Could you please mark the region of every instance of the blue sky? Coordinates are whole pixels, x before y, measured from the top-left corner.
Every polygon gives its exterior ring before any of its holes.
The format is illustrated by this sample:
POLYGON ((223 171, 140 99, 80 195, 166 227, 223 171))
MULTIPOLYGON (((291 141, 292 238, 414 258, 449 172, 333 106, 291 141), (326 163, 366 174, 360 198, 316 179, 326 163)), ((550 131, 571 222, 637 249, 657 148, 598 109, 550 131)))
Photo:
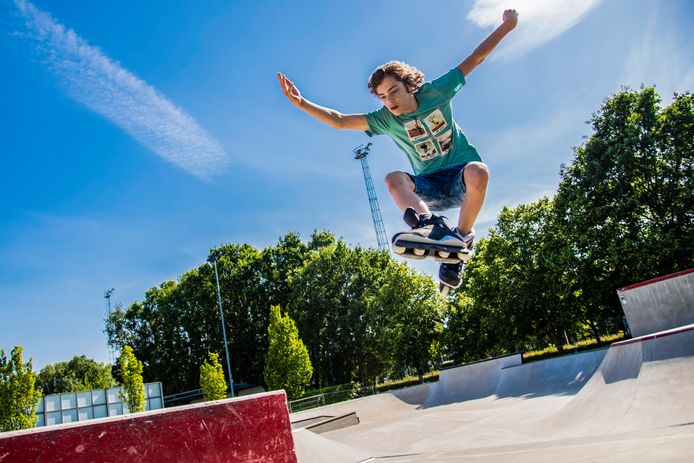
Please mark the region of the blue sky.
MULTIPOLYGON (((370 165, 388 235, 405 227, 381 180, 391 170, 410 170, 405 158, 388 138, 333 130, 291 107, 279 91, 274 72, 286 72, 308 99, 346 113, 369 112, 380 107, 365 86, 374 67, 393 58, 410 62, 432 79, 459 63, 499 22, 503 8, 514 7, 521 13, 519 26, 471 77, 454 101, 454 117, 493 171, 487 201, 475 229, 484 236, 503 206, 530 202, 557 189, 560 165, 571 161, 572 151, 590 131, 586 122, 605 97, 627 85, 655 84, 667 103, 674 91, 694 90, 693 4, 685 0, 516 0, 440 1, 432 4, 406 0, 370 2, 130 1, 0 1, 0 349, 22 344, 37 368, 83 354, 100 361, 109 361, 102 321, 106 313, 105 289, 115 288, 113 301, 127 305, 143 297, 145 290, 203 263, 210 248, 223 243, 250 243, 261 248, 273 244, 289 230, 308 238, 314 229, 327 229, 354 245, 377 246, 360 166, 351 156, 354 146, 373 141, 370 165)), ((435 275, 436 265, 427 261, 414 266, 435 275)))

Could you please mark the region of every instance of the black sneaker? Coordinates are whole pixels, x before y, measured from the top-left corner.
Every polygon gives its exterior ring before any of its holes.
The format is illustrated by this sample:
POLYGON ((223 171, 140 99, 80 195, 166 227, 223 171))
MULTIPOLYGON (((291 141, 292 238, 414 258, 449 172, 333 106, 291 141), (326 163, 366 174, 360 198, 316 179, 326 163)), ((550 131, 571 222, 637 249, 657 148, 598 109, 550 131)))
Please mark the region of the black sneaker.
POLYGON ((457 227, 453 228, 453 232, 454 232, 460 236, 465 244, 468 250, 472 250, 474 245, 475 233, 474 229, 471 229, 470 233, 464 236, 459 232, 457 227))
POLYGON ((441 283, 449 287, 454 289, 460 287, 462 283, 462 277, 461 273, 463 265, 462 262, 457 264, 453 264, 443 263, 440 265, 439 276, 441 283))
POLYGON ((461 236, 456 233, 447 226, 442 217, 432 214, 417 214, 413 208, 407 208, 404 214, 403 218, 406 223, 412 227, 411 230, 400 232, 394 235, 391 242, 395 245, 397 241, 402 241, 410 243, 434 243, 448 246, 461 247, 466 246, 461 236))

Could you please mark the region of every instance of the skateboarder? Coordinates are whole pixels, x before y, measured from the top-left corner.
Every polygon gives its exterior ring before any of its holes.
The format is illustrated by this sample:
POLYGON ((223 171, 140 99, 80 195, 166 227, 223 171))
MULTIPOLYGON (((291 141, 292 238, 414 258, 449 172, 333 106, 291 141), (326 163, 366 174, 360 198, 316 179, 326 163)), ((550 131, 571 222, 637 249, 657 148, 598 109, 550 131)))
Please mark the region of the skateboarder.
POLYGON ((384 103, 382 109, 366 114, 343 114, 333 109, 323 107, 304 98, 294 83, 281 73, 277 74, 283 94, 298 108, 332 127, 340 129, 364 130, 369 136, 387 134, 406 153, 415 175, 404 172, 392 172, 386 175, 385 182, 391 195, 404 214, 404 220, 412 228, 393 237, 393 250, 409 257, 424 257, 427 252, 442 262, 439 273, 442 284, 452 288, 460 287, 462 266, 472 248, 475 235, 473 225, 483 205, 490 172, 452 117, 451 99, 465 85, 467 76, 487 57, 507 34, 517 26, 518 18, 517 10, 505 10, 502 16, 502 24, 494 31, 463 61, 445 74, 430 82, 425 82, 422 72, 402 62, 392 61, 378 67, 369 78, 368 89, 384 103), (441 216, 431 213, 461 207, 456 228, 450 229, 441 216), (406 253, 411 249, 413 256, 406 253))

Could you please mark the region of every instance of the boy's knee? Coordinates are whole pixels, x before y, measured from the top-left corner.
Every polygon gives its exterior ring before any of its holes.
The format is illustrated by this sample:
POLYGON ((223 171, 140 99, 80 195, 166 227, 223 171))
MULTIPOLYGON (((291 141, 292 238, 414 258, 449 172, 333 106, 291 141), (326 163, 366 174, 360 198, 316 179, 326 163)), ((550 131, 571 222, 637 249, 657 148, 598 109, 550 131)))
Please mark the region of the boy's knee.
POLYGON ((397 171, 395 172, 391 172, 386 175, 384 180, 387 187, 389 191, 400 188, 409 184, 411 181, 408 175, 403 172, 397 171))
POLYGON ((486 164, 479 162, 472 162, 464 169, 464 178, 466 187, 479 190, 486 189, 490 176, 489 170, 486 164))

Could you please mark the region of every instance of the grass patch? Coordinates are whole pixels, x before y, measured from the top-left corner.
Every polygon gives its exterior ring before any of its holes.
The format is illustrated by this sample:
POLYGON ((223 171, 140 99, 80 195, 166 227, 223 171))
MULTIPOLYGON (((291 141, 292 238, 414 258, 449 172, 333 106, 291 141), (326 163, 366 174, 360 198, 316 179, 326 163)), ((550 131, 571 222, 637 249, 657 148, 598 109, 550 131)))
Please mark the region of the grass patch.
MULTIPOLYGON (((417 376, 411 376, 398 380, 392 381, 385 383, 376 385, 376 391, 378 393, 417 385, 420 384, 419 377, 417 376)), ((439 371, 433 370, 423 375, 423 383, 438 381, 439 377, 439 371)))
MULTIPOLYGON (((596 339, 587 339, 589 340, 580 341, 574 344, 562 345, 562 352, 554 344, 544 349, 535 351, 529 351, 522 354, 524 363, 534 361, 546 359, 567 354, 575 353, 594 349, 599 346, 596 339)), ((603 346, 607 346, 612 343, 625 339, 626 334, 621 331, 613 335, 601 336, 600 339, 603 346)))

